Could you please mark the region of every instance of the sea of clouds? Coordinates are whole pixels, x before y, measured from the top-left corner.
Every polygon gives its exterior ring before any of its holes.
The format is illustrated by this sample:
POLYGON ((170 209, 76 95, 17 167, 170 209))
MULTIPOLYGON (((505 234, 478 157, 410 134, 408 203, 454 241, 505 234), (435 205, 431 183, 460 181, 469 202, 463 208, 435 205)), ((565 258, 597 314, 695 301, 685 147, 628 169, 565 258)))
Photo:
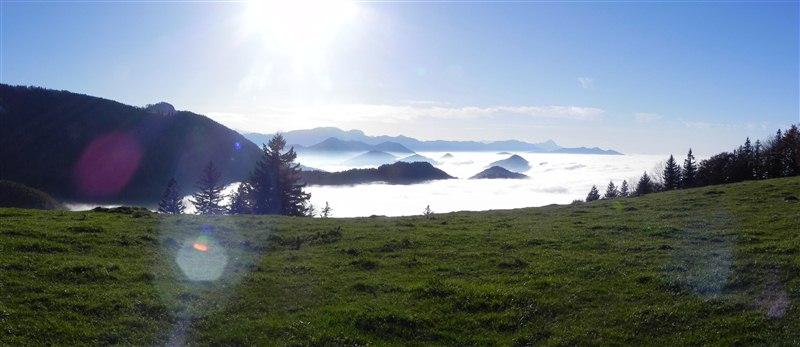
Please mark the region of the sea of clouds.
MULTIPOLYGON (((351 217, 377 215, 396 216, 421 214, 428 204, 434 212, 474 211, 542 206, 552 204, 568 204, 577 199, 585 199, 592 185, 596 185, 602 194, 611 179, 618 186, 626 179, 632 188, 644 171, 652 171, 667 158, 663 155, 586 155, 564 154, 518 153, 452 152, 453 158, 443 160, 435 166, 458 179, 432 181, 410 185, 393 185, 380 183, 348 186, 311 186, 306 189, 312 195, 311 202, 318 210, 328 202, 333 209, 333 217, 351 217), (518 154, 530 162, 531 169, 524 172, 530 179, 471 180, 467 179, 483 170, 492 162, 507 158, 512 154, 518 154)), ((304 165, 329 171, 336 171, 347 169, 328 159, 309 157, 298 157, 299 161, 304 165)), ((438 161, 445 153, 441 152, 429 153, 418 153, 438 161)))

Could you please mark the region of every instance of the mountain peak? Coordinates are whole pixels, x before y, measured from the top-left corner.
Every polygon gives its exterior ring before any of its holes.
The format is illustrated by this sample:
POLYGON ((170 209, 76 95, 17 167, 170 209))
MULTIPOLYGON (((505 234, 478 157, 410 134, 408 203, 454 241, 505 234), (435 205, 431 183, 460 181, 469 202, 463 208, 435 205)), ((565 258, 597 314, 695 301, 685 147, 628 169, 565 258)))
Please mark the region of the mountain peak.
POLYGON ((145 111, 150 114, 167 116, 171 116, 175 114, 176 110, 173 105, 169 103, 161 101, 154 104, 149 104, 145 106, 145 111))

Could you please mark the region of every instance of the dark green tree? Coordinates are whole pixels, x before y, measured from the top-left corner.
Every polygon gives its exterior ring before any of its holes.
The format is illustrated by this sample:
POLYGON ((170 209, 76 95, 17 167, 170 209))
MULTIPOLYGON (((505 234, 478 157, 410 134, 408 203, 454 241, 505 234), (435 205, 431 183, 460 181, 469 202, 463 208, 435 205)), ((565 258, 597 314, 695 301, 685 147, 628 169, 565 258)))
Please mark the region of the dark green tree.
POLYGON ((714 185, 721 184, 730 183, 730 176, 734 155, 727 152, 722 152, 700 162, 698 169, 697 181, 700 186, 714 185))
POLYGON ((764 157, 763 148, 762 144, 760 140, 756 140, 754 147, 753 154, 753 165, 752 163, 753 171, 753 178, 757 180, 764 179, 765 173, 765 164, 764 157))
POLYGON ((645 171, 644 173, 638 182, 635 191, 635 195, 643 195, 652 193, 655 189, 654 184, 648 174, 645 171))
POLYGON ((692 149, 690 147, 687 157, 684 161, 682 168, 681 175, 681 188, 691 188, 697 185, 696 179, 697 173, 697 165, 695 161, 695 158, 692 153, 692 149))
POLYGON ((588 194, 585 201, 588 202, 595 201, 600 199, 600 196, 596 186, 593 185, 588 194))
POLYGON ((223 197, 222 193, 223 187, 221 184, 221 175, 217 170, 212 161, 210 161, 203 170, 200 178, 197 183, 198 192, 192 195, 192 203, 196 208, 198 214, 221 214, 226 210, 220 204, 223 197))
POLYGON ((614 181, 610 181, 604 196, 605 199, 611 199, 619 197, 619 192, 613 182, 614 181))
POLYGON ((664 190, 675 190, 680 187, 681 179, 681 169, 677 164, 673 156, 671 154, 665 165, 663 173, 664 183, 664 190))
POLYGON ((293 148, 283 153, 286 143, 284 137, 279 132, 267 144, 262 146, 262 156, 251 175, 250 184, 252 188, 252 202, 253 212, 257 214, 278 214, 292 216, 306 216, 308 208, 307 202, 310 197, 304 190, 306 184, 299 184, 300 174, 299 164, 294 163, 296 154, 293 148))
POLYGON ((252 189, 249 183, 245 182, 242 182, 234 193, 230 197, 230 203, 228 206, 228 213, 232 215, 243 214, 248 214, 252 213, 251 199, 252 189))
POLYGON ((181 191, 177 182, 173 176, 168 183, 164 193, 159 203, 158 212, 166 214, 182 214, 186 208, 183 204, 181 191))
POLYGON ((783 173, 783 161, 781 153, 783 135, 779 128, 774 138, 768 139, 765 146, 765 174, 766 178, 775 178, 782 177, 783 173))
POLYGON ((800 175, 800 131, 796 125, 792 125, 784 134, 783 138, 781 139, 779 149, 783 168, 781 176, 788 177, 800 175))
POLYGON ((629 186, 626 180, 623 180, 619 190, 619 196, 622 197, 627 197, 631 194, 629 186))

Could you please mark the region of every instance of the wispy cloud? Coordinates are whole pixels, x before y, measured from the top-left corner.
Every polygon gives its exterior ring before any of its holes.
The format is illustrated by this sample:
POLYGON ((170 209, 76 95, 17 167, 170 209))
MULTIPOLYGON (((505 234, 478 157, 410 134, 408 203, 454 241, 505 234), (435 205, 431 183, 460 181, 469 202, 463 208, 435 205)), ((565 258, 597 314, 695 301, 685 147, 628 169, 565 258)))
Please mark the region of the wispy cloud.
POLYGON ((438 101, 430 100, 406 100, 405 102, 412 105, 427 106, 445 106, 450 104, 451 103, 438 101))
POLYGON ((593 88, 593 79, 588 77, 578 77, 578 81, 579 81, 582 87, 582 88, 587 89, 593 88))
POLYGON ((287 107, 268 107, 255 112, 245 112, 238 114, 227 112, 208 112, 209 116, 233 127, 243 128, 252 127, 257 122, 270 122, 271 127, 287 122, 320 125, 332 125, 351 122, 395 123, 415 121, 425 119, 456 120, 470 120, 496 118, 506 116, 528 117, 534 119, 548 119, 582 121, 597 121, 602 119, 605 110, 592 107, 570 106, 498 106, 486 107, 470 106, 458 107, 438 106, 432 103, 407 105, 353 104, 287 107))
POLYGON ((641 123, 652 122, 662 119, 662 116, 658 114, 654 113, 649 113, 639 112, 641 113, 636 113, 635 116, 636 121, 641 123))
POLYGON ((707 122, 698 122, 686 121, 682 119, 678 119, 686 128, 693 129, 702 130, 706 130, 712 127, 712 124, 707 122))

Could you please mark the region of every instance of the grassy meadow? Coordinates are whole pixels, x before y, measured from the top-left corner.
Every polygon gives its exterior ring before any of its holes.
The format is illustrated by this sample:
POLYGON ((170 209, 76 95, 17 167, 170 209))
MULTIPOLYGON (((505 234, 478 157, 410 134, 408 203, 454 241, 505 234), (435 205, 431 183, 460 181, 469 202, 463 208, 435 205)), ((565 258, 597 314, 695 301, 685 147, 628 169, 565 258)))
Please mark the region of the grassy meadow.
POLYGON ((428 345, 455 346, 556 346, 597 345, 704 346, 800 346, 800 201, 800 177, 660 193, 646 196, 571 205, 498 211, 439 214, 432 216, 310 219, 268 216, 162 216, 131 208, 94 212, 76 212, 0 209, 0 345, 160 345, 399 346, 428 345))

